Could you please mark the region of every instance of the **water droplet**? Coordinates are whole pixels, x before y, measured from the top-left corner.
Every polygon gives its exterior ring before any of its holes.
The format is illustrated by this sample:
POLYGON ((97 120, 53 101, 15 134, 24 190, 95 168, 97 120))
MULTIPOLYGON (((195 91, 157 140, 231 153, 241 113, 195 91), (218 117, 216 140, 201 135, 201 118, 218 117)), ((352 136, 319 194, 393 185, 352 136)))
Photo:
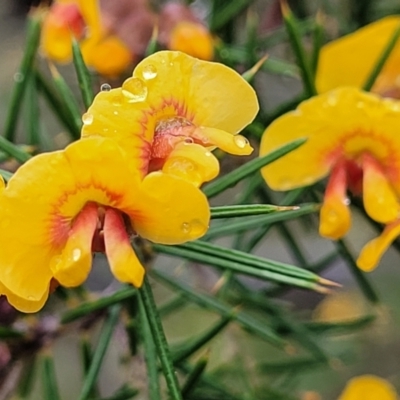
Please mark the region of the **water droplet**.
POLYGON ((351 203, 350 199, 348 198, 346 198, 343 203, 347 206, 349 206, 351 203))
POLYGON ((328 98, 326 104, 327 102, 327 105, 331 106, 335 106, 337 103, 337 98, 336 96, 331 94, 328 98))
POLYGON ((81 257, 82 252, 81 251, 79 248, 75 248, 72 252, 72 260, 75 262, 77 262, 81 257))
POLYGON ((142 73, 144 79, 146 80, 150 80, 154 79, 157 75, 157 70, 155 66, 151 64, 144 66, 142 73))
POLYGON ((205 153, 205 156, 209 157, 212 156, 212 153, 208 151, 205 153))
POLYGON ((114 111, 113 113, 114 115, 118 115, 119 114, 118 111, 114 111))
POLYGON ((13 77, 14 81, 17 82, 22 82, 24 79, 24 74, 20 72, 16 72, 13 77))
POLYGON ((189 232, 190 234, 191 227, 189 223, 185 222, 184 222, 181 227, 183 232, 188 234, 189 232))
POLYGON ((122 91, 123 95, 127 98, 128 102, 132 103, 144 101, 146 99, 148 92, 147 86, 145 84, 141 79, 133 77, 128 79, 123 83, 122 87, 122 91))
POLYGON ((101 85, 100 90, 103 92, 109 92, 111 89, 111 85, 107 84, 109 83, 105 83, 101 85))
POLYGON ((248 145, 248 140, 244 137, 240 135, 238 135, 234 137, 234 141, 235 143, 238 147, 243 149, 244 148, 248 145))
POLYGON ((93 115, 90 113, 85 113, 84 115, 83 113, 82 120, 85 125, 91 125, 93 121, 93 115))

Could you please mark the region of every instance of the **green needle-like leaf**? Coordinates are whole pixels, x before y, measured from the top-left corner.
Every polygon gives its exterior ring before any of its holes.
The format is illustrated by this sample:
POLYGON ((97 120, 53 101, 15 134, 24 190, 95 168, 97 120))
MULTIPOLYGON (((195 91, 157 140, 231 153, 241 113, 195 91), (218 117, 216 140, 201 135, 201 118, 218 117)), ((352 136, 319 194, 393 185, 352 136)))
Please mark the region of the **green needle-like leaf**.
POLYGON ((100 400, 128 400, 133 398, 140 393, 139 392, 139 391, 126 385, 125 385, 119 389, 113 396, 99 399, 100 400))
POLYGON ((234 315, 223 317, 218 322, 213 325, 205 332, 198 337, 194 338, 191 338, 186 342, 177 346, 176 350, 173 353, 173 360, 174 364, 177 364, 189 357, 197 351, 220 333, 229 323, 234 315))
POLYGON ((209 360, 209 356, 210 355, 206 354, 200 358, 196 363, 193 369, 189 374, 182 388, 182 393, 185 398, 194 390, 207 365, 209 360))
POLYGON ((285 341, 276 334, 270 327, 254 318, 250 315, 240 312, 220 301, 212 296, 207 295, 203 293, 197 293, 190 287, 176 281, 160 271, 153 270, 151 274, 159 280, 173 289, 183 294, 186 298, 202 307, 212 311, 224 317, 229 317, 239 323, 242 327, 258 336, 264 340, 270 343, 274 346, 283 349, 285 346, 285 341))
POLYGON ((299 207, 295 206, 281 206, 257 204, 253 205, 251 204, 249 205, 226 206, 212 207, 210 208, 211 214, 211 219, 215 219, 228 218, 250 216, 261 215, 273 213, 299 209, 299 207))
POLYGON ((141 297, 139 295, 139 304, 140 324, 142 340, 144 347, 144 356, 147 368, 147 372, 149 393, 149 400, 158 400, 161 398, 160 393, 160 388, 158 372, 156 347, 155 347, 146 313, 141 297))
POLYGON ((317 70, 319 59, 320 50, 324 41, 324 28, 323 24, 324 20, 324 16, 322 15, 321 11, 318 11, 315 20, 315 25, 313 31, 313 48, 311 60, 311 67, 314 77, 317 70))
POLYGON ((14 174, 10 172, 2 169, 0 169, 0 175, 5 179, 3 180, 8 181, 13 175, 14 174))
POLYGON ((45 400, 61 400, 61 399, 56 378, 54 363, 53 357, 49 354, 45 354, 42 358, 42 376, 43 398, 45 400))
POLYGON ((255 0, 236 0, 234 1, 221 2, 222 6, 217 9, 211 14, 211 18, 210 27, 211 31, 215 31, 220 29, 225 26, 225 25, 239 14, 255 0))
POLYGON ((234 220, 231 222, 226 222, 217 224, 210 228, 205 237, 208 240, 212 238, 231 235, 239 232, 246 231, 267 226, 276 223, 297 218, 301 216, 317 212, 320 208, 320 204, 310 203, 312 204, 299 205, 296 209, 274 213, 256 217, 234 220))
POLYGON ((121 290, 107 297, 102 298, 94 301, 85 302, 73 309, 67 311, 62 314, 60 319, 62 324, 66 324, 74 321, 96 311, 103 309, 133 297, 137 294, 137 289, 132 287, 128 287, 121 290))
POLYGON ((302 35, 297 25, 297 21, 287 4, 286 0, 281 1, 282 8, 282 12, 283 18, 289 37, 290 42, 293 50, 295 54, 300 70, 304 86, 307 93, 309 97, 317 94, 316 87, 315 89, 314 75, 311 68, 310 60, 308 60, 304 47, 302 43, 302 35))
POLYGON ((307 139, 301 138, 287 144, 262 157, 250 161, 240 167, 207 185, 205 187, 203 191, 210 198, 233 186, 246 177, 254 173, 260 169, 299 147, 306 142, 307 139))
POLYGON ((27 138, 26 140, 28 144, 36 147, 36 149, 40 148, 41 141, 40 128, 40 114, 38 94, 38 90, 36 80, 33 74, 29 74, 27 86, 26 100, 26 120, 27 122, 25 128, 27 132, 27 138))
POLYGON ((162 325, 155 302, 150 284, 146 275, 145 277, 143 285, 139 292, 151 330, 154 342, 157 349, 163 372, 169 392, 171 400, 182 400, 182 397, 177 378, 173 366, 172 359, 168 345, 165 336, 162 325))
POLYGON ((93 102, 94 96, 90 74, 84 61, 82 55, 78 42, 74 38, 72 41, 72 46, 73 60, 81 92, 84 105, 87 110, 93 102))
POLYGON ((117 324, 121 307, 119 305, 115 305, 110 309, 110 313, 103 326, 99 339, 98 344, 93 355, 92 361, 89 369, 84 381, 82 390, 79 396, 79 400, 85 400, 89 399, 92 392, 94 386, 97 380, 100 369, 101 368, 103 359, 110 343, 111 338, 116 324, 117 324))
MULTIPOLYGON (((28 19, 28 26, 27 41, 23 58, 18 71, 15 73, 14 78, 15 82, 9 103, 3 135, 9 141, 14 142, 17 123, 19 119, 19 113, 23 97, 29 81, 28 77, 33 67, 40 40, 41 26, 41 20, 42 16, 40 12, 32 16, 28 19)), ((27 160, 18 160, 22 162, 27 160)))
POLYGON ((224 248, 207 242, 198 241, 176 246, 153 245, 156 250, 162 253, 181 257, 190 260, 202 263, 242 274, 256 277, 261 279, 318 291, 323 293, 327 290, 319 284, 333 284, 329 281, 326 281, 309 271, 290 265, 262 258, 236 250, 224 248))
POLYGON ((377 61, 373 68, 364 85, 363 88, 366 91, 370 91, 372 88, 378 76, 382 70, 385 64, 396 44, 400 36, 400 23, 393 33, 393 34, 377 61))

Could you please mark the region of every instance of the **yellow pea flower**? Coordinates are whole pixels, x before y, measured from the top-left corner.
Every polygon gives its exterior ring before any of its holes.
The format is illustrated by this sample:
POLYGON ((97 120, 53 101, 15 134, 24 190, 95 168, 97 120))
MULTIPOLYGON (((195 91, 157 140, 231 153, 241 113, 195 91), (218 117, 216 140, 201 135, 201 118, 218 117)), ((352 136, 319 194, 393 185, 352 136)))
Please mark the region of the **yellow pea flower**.
POLYGON ((75 142, 62 151, 41 154, 31 159, 17 171, 0 194, 0 242, 8 244, 0 247, 0 293, 5 294, 12 305, 24 312, 34 312, 42 307, 48 296, 50 284, 54 279, 67 288, 82 284, 88 276, 92 262, 92 251, 105 251, 112 272, 117 279, 140 288, 145 271, 130 245, 130 234, 136 234, 156 243, 175 244, 196 239, 207 231, 210 214, 207 199, 201 191, 187 181, 159 172, 150 173, 143 178, 138 171, 136 160, 132 160, 112 139, 95 137, 75 142))
POLYGON ((72 39, 73 37, 80 41, 81 48, 84 59, 88 66, 95 69, 99 74, 107 76, 114 76, 123 72, 132 62, 133 56, 127 47, 116 35, 107 33, 101 23, 101 19, 98 0, 57 0, 50 8, 46 17, 43 23, 41 39, 41 47, 44 54, 49 58, 57 62, 64 63, 70 62, 72 58, 72 39))
POLYGON ((397 400, 398 398, 395 388, 386 380, 373 375, 364 375, 353 378, 349 381, 338 400, 397 400))
MULTIPOLYGON (((362 89, 367 79, 393 34, 400 24, 400 16, 389 16, 368 25, 350 34, 344 36, 325 45, 321 49, 318 67, 316 77, 316 84, 318 92, 322 93, 341 86, 354 86, 362 89)), ((391 97, 399 97, 400 91, 400 72, 399 68, 400 62, 400 41, 398 41, 386 62, 372 89, 376 93, 391 97)))
POLYGON ((368 270, 373 269, 394 235, 399 234, 400 205, 398 200, 400 193, 400 136, 398 132, 400 124, 400 101, 383 99, 376 95, 348 87, 335 90, 312 98, 301 103, 296 110, 288 113, 274 121, 265 131, 261 142, 260 155, 265 154, 293 140, 304 137, 309 139, 304 145, 261 170, 262 174, 268 185, 274 190, 287 190, 312 184, 329 175, 323 203, 320 214, 320 234, 331 239, 338 239, 346 234, 351 224, 351 219, 346 192, 347 188, 356 194, 362 194, 366 211, 371 218, 380 223, 389 224, 386 232, 363 250, 368 252, 368 257, 361 255, 358 261, 359 267, 368 270))
POLYGON ((82 131, 83 138, 95 135, 113 138, 135 159, 141 159, 140 168, 144 176, 151 171, 160 170, 189 180, 197 185, 214 178, 219 173, 219 163, 210 151, 217 147, 229 153, 240 155, 250 154, 253 149, 244 137, 236 134, 252 121, 258 111, 257 97, 253 89, 241 76, 231 69, 221 64, 198 60, 180 52, 162 51, 147 57, 133 70, 133 76, 125 81, 121 88, 100 92, 83 118, 84 124, 82 131))

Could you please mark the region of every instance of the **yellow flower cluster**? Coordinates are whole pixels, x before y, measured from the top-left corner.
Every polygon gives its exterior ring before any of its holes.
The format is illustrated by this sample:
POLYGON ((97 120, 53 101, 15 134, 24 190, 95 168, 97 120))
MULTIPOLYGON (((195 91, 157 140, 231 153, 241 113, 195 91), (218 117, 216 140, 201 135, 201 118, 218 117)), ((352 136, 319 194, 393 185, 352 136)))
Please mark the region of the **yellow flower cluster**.
POLYGON ((389 17, 370 25, 353 34, 341 38, 323 47, 316 76, 317 89, 322 93, 300 104, 297 109, 284 115, 276 120, 266 129, 261 142, 261 156, 290 141, 303 137, 308 139, 306 144, 262 170, 263 178, 274 190, 287 190, 312 184, 329 175, 328 181, 320 214, 320 234, 327 238, 338 239, 344 236, 351 227, 351 219, 347 189, 355 195, 362 195, 365 211, 375 221, 386 225, 382 235, 368 243, 361 252, 357 262, 358 266, 365 271, 373 270, 390 244, 400 233, 400 104, 398 100, 385 98, 380 95, 396 95, 399 73, 400 43, 395 46, 373 88, 376 94, 365 92, 361 89, 400 22, 400 17, 389 17))
POLYGON ((216 147, 233 154, 250 154, 253 150, 245 138, 236 134, 253 120, 258 110, 258 103, 254 90, 239 74, 221 64, 201 61, 179 52, 164 51, 155 54, 142 61, 120 88, 100 92, 83 118, 82 139, 70 145, 64 150, 38 155, 23 165, 0 191, 0 241, 6 245, 0 247, 0 294, 5 294, 12 305, 25 313, 40 310, 48 297, 51 284, 55 281, 68 288, 82 284, 90 272, 93 251, 105 252, 112 272, 117 279, 140 288, 145 271, 129 242, 133 234, 158 243, 177 244, 196 239, 203 235, 208 228, 210 214, 207 198, 197 187, 219 174, 219 163, 211 152, 216 147))

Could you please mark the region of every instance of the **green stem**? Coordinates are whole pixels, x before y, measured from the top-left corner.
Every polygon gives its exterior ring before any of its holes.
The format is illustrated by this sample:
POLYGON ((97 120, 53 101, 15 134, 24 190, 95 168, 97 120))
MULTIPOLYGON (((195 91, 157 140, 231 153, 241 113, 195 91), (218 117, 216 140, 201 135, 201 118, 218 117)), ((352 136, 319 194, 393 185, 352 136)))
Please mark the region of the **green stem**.
POLYGON ((61 400, 59 393, 56 377, 53 357, 47 354, 43 356, 42 361, 43 365, 42 369, 43 375, 42 373, 43 381, 43 396, 44 400, 61 400))
POLYGON ((158 353, 162 368, 169 392, 172 400, 182 400, 182 397, 177 378, 173 366, 172 359, 166 339, 153 295, 151 287, 146 275, 144 281, 142 288, 139 291, 148 320, 153 337, 158 353))

